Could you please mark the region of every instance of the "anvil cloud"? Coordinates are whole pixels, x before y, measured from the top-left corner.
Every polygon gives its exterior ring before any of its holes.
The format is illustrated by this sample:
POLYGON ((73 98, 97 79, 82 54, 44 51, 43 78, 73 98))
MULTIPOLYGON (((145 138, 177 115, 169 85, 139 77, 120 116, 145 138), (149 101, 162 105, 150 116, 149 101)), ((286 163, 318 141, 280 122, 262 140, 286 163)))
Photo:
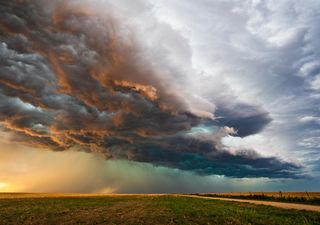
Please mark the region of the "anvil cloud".
MULTIPOLYGON (((304 178, 303 165, 285 160, 277 156, 264 156, 256 149, 247 147, 234 148, 224 142, 225 139, 245 138, 258 134, 268 127, 274 119, 262 103, 241 100, 232 86, 215 76, 206 76, 193 66, 191 45, 183 35, 152 13, 152 4, 142 1, 137 1, 135 7, 130 7, 130 1, 98 1, 23 0, 19 1, 0 1, 0 119, 1 129, 11 134, 12 141, 39 148, 57 151, 66 151, 72 149, 101 154, 106 160, 125 160, 148 163, 153 165, 188 171, 201 175, 221 175, 238 178, 250 177, 285 178, 304 178)), ((302 69, 301 73, 315 70, 313 64, 302 69)), ((280 45, 284 39, 268 40, 280 45)), ((314 79, 311 84, 316 88, 318 82, 314 79)))

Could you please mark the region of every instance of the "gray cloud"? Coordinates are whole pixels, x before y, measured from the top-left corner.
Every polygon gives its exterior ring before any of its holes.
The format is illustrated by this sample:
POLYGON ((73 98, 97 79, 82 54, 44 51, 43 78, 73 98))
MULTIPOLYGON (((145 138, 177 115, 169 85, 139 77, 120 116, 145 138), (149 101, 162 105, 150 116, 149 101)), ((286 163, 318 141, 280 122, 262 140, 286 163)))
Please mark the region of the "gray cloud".
POLYGON ((243 137, 254 134, 259 133, 265 126, 271 122, 271 119, 268 113, 263 110, 259 109, 259 107, 255 107, 251 105, 243 104, 239 104, 229 107, 220 106, 216 112, 216 116, 221 118, 218 121, 223 125, 235 128, 238 136, 243 137))
MULTIPOLYGON (((182 89, 186 85, 190 85, 189 81, 184 81, 184 71, 189 77, 191 72, 180 70, 181 62, 192 55, 188 50, 182 51, 178 58, 170 58, 171 54, 165 43, 157 48, 159 52, 152 52, 148 46, 143 45, 144 38, 137 35, 139 31, 135 32, 121 20, 121 16, 109 9, 102 14, 93 3, 89 4, 82 1, 56 1, 48 2, 44 1, 23 1, 1 2, 0 10, 1 16, 0 28, 1 32, 0 75, 0 115, 2 128, 14 133, 14 140, 34 146, 60 151, 75 148, 91 152, 98 152, 108 159, 124 159, 195 172, 201 175, 210 175, 215 174, 233 177, 249 177, 298 178, 303 176, 301 171, 302 167, 273 157, 264 157, 251 150, 244 150, 232 153, 221 141, 224 136, 236 134, 227 130, 237 130, 238 135, 242 137, 258 133, 271 121, 267 112, 260 107, 239 102, 227 95, 217 101, 220 96, 210 98, 195 96, 182 89), (210 138, 193 131, 200 127, 210 131, 210 138), (225 130, 224 134, 219 136, 217 130, 225 130)), ((169 27, 159 23, 159 33, 166 31, 172 32, 168 43, 174 43, 182 38, 169 27)), ((177 49, 187 49, 188 45, 183 41, 177 49)))

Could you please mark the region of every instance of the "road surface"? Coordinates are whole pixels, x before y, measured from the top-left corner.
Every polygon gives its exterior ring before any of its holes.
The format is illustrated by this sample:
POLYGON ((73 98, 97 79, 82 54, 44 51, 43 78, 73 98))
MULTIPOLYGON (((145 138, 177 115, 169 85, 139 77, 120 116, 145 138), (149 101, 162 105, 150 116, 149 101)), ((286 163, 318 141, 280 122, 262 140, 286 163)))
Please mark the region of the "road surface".
POLYGON ((229 198, 209 197, 205 196, 189 195, 178 195, 181 196, 190 197, 194 198, 211 199, 216 200, 231 201, 249 203, 261 205, 266 205, 271 206, 288 209, 307 210, 311 211, 315 211, 320 212, 320 206, 316 205, 308 205, 304 204, 288 203, 281 202, 263 201, 255 200, 237 199, 229 198))

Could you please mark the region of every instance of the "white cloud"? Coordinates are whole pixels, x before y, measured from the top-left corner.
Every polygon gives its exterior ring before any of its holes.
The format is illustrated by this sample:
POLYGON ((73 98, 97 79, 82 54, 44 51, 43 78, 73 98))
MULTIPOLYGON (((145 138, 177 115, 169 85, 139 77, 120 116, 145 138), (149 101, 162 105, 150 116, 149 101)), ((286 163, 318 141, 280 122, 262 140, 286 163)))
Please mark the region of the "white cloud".
POLYGON ((316 75, 314 79, 310 82, 312 88, 316 91, 320 91, 320 74, 316 75))
POLYGON ((304 76, 302 77, 306 77, 311 74, 312 74, 312 72, 320 68, 320 62, 318 61, 310 61, 312 62, 308 62, 302 65, 299 71, 299 75, 304 76))

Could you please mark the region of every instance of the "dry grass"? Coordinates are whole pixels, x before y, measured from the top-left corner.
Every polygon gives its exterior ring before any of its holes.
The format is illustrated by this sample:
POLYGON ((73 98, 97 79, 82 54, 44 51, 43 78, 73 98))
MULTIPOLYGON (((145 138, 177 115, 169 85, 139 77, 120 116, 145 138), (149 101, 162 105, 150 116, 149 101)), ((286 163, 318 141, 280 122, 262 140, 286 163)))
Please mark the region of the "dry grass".
POLYGON ((261 195, 273 197, 295 197, 314 198, 320 198, 320 192, 282 192, 278 191, 280 192, 220 192, 214 193, 216 192, 208 193, 200 193, 203 194, 224 195, 233 196, 244 196, 257 195, 261 195))
POLYGON ((81 198, 86 197, 125 197, 136 196, 145 197, 160 196, 169 195, 167 194, 99 194, 93 193, 94 194, 83 193, 20 193, 0 192, 0 199, 6 199, 25 198, 55 198, 72 197, 77 198, 77 197, 81 198))

